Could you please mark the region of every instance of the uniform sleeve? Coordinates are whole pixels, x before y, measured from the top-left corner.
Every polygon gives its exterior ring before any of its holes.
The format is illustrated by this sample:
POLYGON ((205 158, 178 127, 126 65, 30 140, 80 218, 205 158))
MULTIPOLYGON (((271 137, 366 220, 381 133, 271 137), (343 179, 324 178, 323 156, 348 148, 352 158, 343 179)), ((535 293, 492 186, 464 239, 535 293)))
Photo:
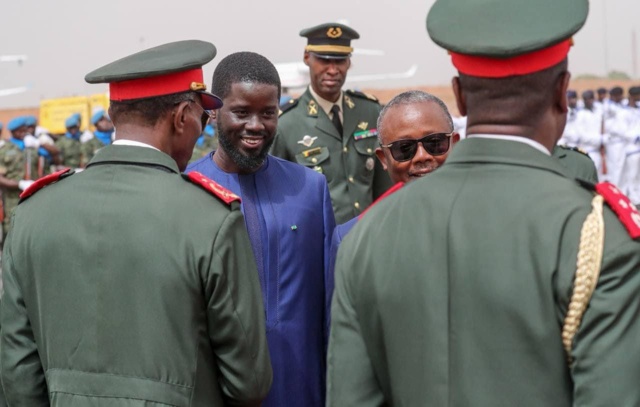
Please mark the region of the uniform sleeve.
POLYGON ((344 245, 339 250, 336 264, 335 287, 331 310, 332 314, 328 356, 327 385, 327 407, 376 406, 383 405, 384 397, 377 383, 354 306, 350 281, 350 274, 354 272, 353 267, 353 261, 347 258, 344 245))
POLYGON ((234 406, 238 405, 247 406, 258 405, 268 392, 272 381, 272 372, 266 338, 265 315, 258 275, 249 239, 240 210, 235 210, 227 217, 214 241, 214 258, 205 287, 208 298, 208 318, 210 339, 216 356, 221 377, 220 384, 227 403, 234 406))
POLYGON ((324 252, 324 289, 325 293, 324 332, 324 338, 325 350, 327 349, 330 324, 330 313, 331 297, 333 293, 333 271, 332 257, 333 244, 332 240, 335 228, 335 220, 331 202, 330 195, 327 184, 323 176, 322 178, 323 200, 324 240, 323 244, 324 252))
POLYGON ((293 157, 290 153, 286 145, 286 138, 283 134, 282 129, 279 127, 273 143, 270 152, 271 155, 290 161, 295 162, 293 157))
POLYGON ((3 292, 0 304, 0 368, 2 383, 7 404, 13 406, 49 406, 48 392, 43 369, 21 289, 18 276, 19 271, 15 269, 12 259, 11 242, 11 233, 4 247, 2 265, 3 292))
POLYGON ((592 297, 574 341, 572 356, 575 361, 571 371, 574 383, 574 406, 640 406, 640 360, 638 353, 640 346, 640 242, 628 241, 611 247, 604 253, 603 264, 598 285, 592 297))

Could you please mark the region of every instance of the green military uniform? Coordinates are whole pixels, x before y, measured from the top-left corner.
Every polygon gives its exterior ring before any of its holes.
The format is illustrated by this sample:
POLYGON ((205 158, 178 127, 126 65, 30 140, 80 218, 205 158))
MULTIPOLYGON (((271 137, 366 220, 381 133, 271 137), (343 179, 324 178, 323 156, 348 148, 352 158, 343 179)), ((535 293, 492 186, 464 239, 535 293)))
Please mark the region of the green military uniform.
POLYGON ((375 150, 378 145, 376 123, 381 107, 375 99, 359 92, 345 91, 343 97, 343 133, 340 134, 327 115, 319 106, 308 89, 299 99, 290 101, 288 110, 286 106, 278 121, 278 131, 272 148, 271 154, 306 166, 324 174, 327 178, 331 197, 337 223, 344 223, 360 213, 391 186, 391 180, 375 156, 375 150))
MULTIPOLYGON (((260 285, 238 197, 197 173, 186 175, 179 173, 198 119, 190 112, 189 128, 174 158, 143 142, 123 131, 116 145, 102 147, 83 172, 60 179, 57 173, 26 190, 11 219, 13 227, 2 256, 4 289, 0 311, 0 373, 8 406, 192 406, 257 405, 267 395, 272 379, 260 285)), ((111 102, 158 98, 179 93, 197 93, 203 109, 218 109, 222 104, 219 98, 205 91, 201 66, 216 56, 213 44, 194 40, 165 44, 121 59, 89 74, 85 79, 91 83, 108 82, 111 102)), ((144 122, 130 119, 131 129, 150 129, 144 122)), ((165 120, 159 133, 164 139, 172 128, 165 120)))
POLYGON ((113 399, 109 405, 134 397, 158 405, 193 406, 222 405, 224 396, 255 394, 266 383, 247 379, 270 369, 268 353, 262 333, 265 329, 260 288, 251 249, 238 203, 227 205, 181 177, 175 162, 163 153, 142 147, 110 146, 100 151, 85 171, 51 185, 19 205, 13 218, 14 229, 6 244, 3 259, 2 337, 3 382, 9 403, 23 400, 22 389, 40 389, 34 400, 44 403, 49 396, 55 406, 86 406, 98 397, 113 399), (37 361, 43 369, 24 369, 37 361), (51 207, 57 206, 56 217, 49 216, 51 207), (220 344, 229 343, 229 351, 221 351, 220 344))
POLYGON ((613 185, 578 182, 546 148, 561 135, 565 112, 560 109, 568 75, 564 71, 572 37, 587 20, 588 0, 436 0, 426 22, 431 38, 448 51, 461 77, 454 79, 454 92, 462 112, 470 117, 469 137, 456 145, 443 165, 429 176, 409 184, 368 211, 341 243, 336 264, 328 363, 327 406, 511 407, 640 406, 640 361, 635 357, 640 333, 640 240, 640 215, 613 185), (544 101, 527 100, 534 108, 524 120, 525 107, 507 105, 537 85, 557 89, 544 101), (512 128, 511 138, 503 131, 512 128))
POLYGON ((105 146, 97 137, 94 137, 81 144, 81 157, 82 157, 81 161, 83 165, 86 165, 93 157, 97 152, 105 146))
POLYGON ((67 167, 74 168, 79 168, 81 164, 82 148, 82 143, 78 140, 70 137, 60 136, 56 142, 56 146, 60 149, 61 161, 60 165, 67 167))
POLYGON ((301 164, 324 174, 327 179, 337 225, 346 222, 362 212, 392 185, 390 178, 375 156, 375 151, 378 146, 377 134, 377 121, 381 108, 376 98, 363 93, 349 90, 342 92, 339 88, 344 81, 350 63, 349 59, 353 50, 350 40, 359 39, 359 34, 348 26, 337 23, 327 23, 302 30, 299 35, 307 39, 304 57, 310 68, 310 86, 299 99, 293 99, 283 106, 278 123, 278 131, 271 151, 273 155, 301 164), (317 84, 326 76, 332 78, 334 84, 329 86, 317 84), (327 70, 332 66, 333 61, 338 61, 332 71, 327 70), (332 98, 327 101, 319 98, 332 98), (340 112, 333 112, 337 107, 340 112))
MULTIPOLYGON (((34 180, 38 178, 38 154, 37 150, 30 148, 21 149, 10 141, 4 141, 0 149, 0 174, 11 180, 17 181, 30 179, 34 180)), ((4 215, 3 226, 3 237, 5 239, 10 229, 10 216, 13 210, 18 204, 21 191, 17 189, 3 189, 2 194, 4 215)))
POLYGON ((553 156, 559 159, 560 163, 566 168, 568 173, 575 178, 581 179, 596 184, 598 181, 598 177, 597 170, 593 161, 586 153, 574 147, 570 147, 559 145, 553 149, 553 156))
POLYGON ((593 194, 568 177, 564 168, 555 160, 521 143, 473 138, 459 142, 439 171, 411 184, 373 207, 343 241, 338 255, 328 363, 328 406, 377 406, 382 404, 416 406, 516 406, 637 405, 638 379, 637 361, 628 362, 640 336, 637 314, 640 307, 640 243, 631 239, 612 211, 605 210, 606 236, 600 286, 583 320, 574 348, 575 367, 570 372, 561 341, 561 329, 571 294, 582 225, 591 208, 593 194), (594 393, 587 390, 592 386, 600 390, 594 393))

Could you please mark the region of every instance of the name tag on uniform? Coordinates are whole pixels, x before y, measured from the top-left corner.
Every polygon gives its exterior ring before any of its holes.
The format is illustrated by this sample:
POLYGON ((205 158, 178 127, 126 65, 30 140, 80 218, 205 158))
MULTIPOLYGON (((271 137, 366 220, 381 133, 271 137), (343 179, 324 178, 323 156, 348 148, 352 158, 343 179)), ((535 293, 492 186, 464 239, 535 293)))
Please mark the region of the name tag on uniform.
POLYGON ((377 129, 370 129, 368 130, 361 131, 353 133, 353 136, 356 141, 371 137, 376 137, 378 134, 377 129))

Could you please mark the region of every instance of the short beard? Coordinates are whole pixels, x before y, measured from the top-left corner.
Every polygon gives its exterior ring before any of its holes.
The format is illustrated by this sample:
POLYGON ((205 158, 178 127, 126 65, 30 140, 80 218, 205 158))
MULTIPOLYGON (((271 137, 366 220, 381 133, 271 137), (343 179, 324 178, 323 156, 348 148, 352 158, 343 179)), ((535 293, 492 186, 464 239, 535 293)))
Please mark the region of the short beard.
POLYGON ((256 155, 249 156, 244 154, 237 148, 233 145, 226 134, 225 130, 218 122, 217 129, 217 134, 220 148, 226 152, 226 153, 242 172, 253 172, 262 166, 268 155, 270 148, 273 143, 275 138, 271 138, 256 155))

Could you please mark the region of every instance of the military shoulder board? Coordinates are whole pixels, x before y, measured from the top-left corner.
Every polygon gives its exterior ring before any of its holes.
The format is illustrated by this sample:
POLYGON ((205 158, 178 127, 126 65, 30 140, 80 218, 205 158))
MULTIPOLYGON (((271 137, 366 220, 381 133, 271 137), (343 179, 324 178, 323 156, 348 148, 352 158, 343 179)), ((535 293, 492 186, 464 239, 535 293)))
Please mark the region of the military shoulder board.
POLYGON ((229 205, 236 200, 239 204, 241 200, 239 196, 235 195, 234 193, 220 185, 216 182, 210 179, 197 171, 194 171, 187 174, 182 174, 184 178, 197 185, 201 187, 224 202, 229 205))
POLYGON ((349 89, 345 91, 348 95, 351 95, 360 98, 366 99, 379 103, 379 102, 378 98, 373 95, 366 93, 350 89, 349 89))
POLYGON ((20 203, 22 202, 43 188, 69 176, 75 173, 70 168, 66 168, 43 177, 37 180, 27 188, 20 194, 20 203))
POLYGON ((563 146, 563 148, 575 151, 580 153, 588 157, 589 157, 588 153, 584 150, 578 147, 573 147, 563 146))
POLYGON ((616 214, 623 225, 624 225, 632 239, 636 239, 640 238, 640 214, 634 204, 620 191, 613 184, 606 182, 596 184, 595 188, 596 192, 602 196, 607 204, 616 214))
POLYGON ((290 99, 289 101, 285 103, 280 106, 280 110, 279 115, 281 115, 285 113, 295 107, 298 103, 298 99, 290 99))

